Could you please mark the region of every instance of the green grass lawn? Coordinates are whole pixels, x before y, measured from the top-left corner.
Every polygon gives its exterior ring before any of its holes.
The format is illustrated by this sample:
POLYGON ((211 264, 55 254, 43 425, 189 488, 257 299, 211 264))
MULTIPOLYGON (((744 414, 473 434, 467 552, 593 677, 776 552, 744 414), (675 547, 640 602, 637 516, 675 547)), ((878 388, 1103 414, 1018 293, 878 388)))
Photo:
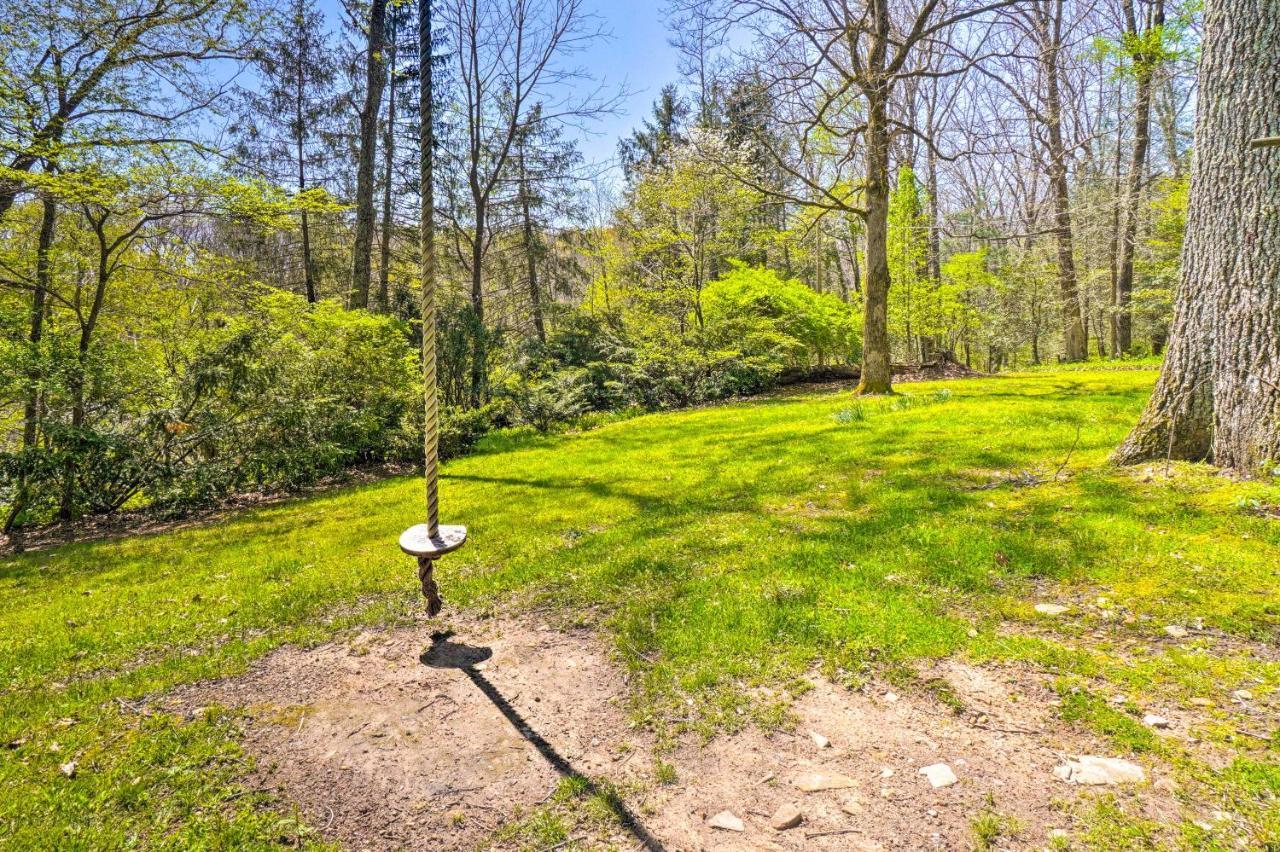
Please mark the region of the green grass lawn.
MULTIPOLYGON (((492 435, 479 454, 447 464, 442 489, 444 521, 468 525, 473 541, 437 571, 448 605, 470 610, 539 608, 550 617, 589 622, 612 637, 622 660, 641 674, 635 716, 666 732, 694 699, 700 734, 743 723, 777 724, 780 708, 752 704, 742 685, 793 680, 817 667, 851 684, 874 673, 909 679, 913 660, 957 654, 977 660, 1019 660, 1061 676, 1066 719, 1094 726, 1124 751, 1154 750, 1184 769, 1188 791, 1201 790, 1239 811, 1254 839, 1280 843, 1280 740, 1245 736, 1223 697, 1244 686, 1263 698, 1280 687, 1280 662, 1257 649, 1277 640, 1280 623, 1280 524, 1258 508, 1280 503, 1275 484, 1233 482, 1199 466, 1159 464, 1145 472, 1113 469, 1105 460, 1137 416, 1156 376, 1150 369, 1092 369, 904 386, 900 397, 856 401, 845 392, 770 399, 638 418, 567 437, 492 435), (1237 756, 1216 771, 1151 740, 1128 713, 1094 697, 1112 686, 1130 696, 1211 697, 1221 706, 1207 735, 1237 756), (1033 612, 1039 600, 1072 604, 1068 615, 1048 620, 1033 612), (1169 623, 1199 628, 1190 642, 1170 643, 1162 630, 1169 623), (1045 481, 1029 487, 1003 481, 1029 471, 1045 481)), ((130 845, 238 848, 309 836, 284 805, 247 792, 239 783, 247 765, 229 721, 216 713, 196 722, 136 713, 136 701, 185 682, 232 674, 282 642, 318 642, 349 627, 404 622, 419 609, 412 564, 394 545, 400 530, 418 520, 421 484, 414 479, 396 479, 244 513, 200 528, 67 547, 0 561, 0 771, 0 844, 96 848, 130 845)), ((1189 824, 1180 835, 1192 847, 1213 839, 1189 824)))

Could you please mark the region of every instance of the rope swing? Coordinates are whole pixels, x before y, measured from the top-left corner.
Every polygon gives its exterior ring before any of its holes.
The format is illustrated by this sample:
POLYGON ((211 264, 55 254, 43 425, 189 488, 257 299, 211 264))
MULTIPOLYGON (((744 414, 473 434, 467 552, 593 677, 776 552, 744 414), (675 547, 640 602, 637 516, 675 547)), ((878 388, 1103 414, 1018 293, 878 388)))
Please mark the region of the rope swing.
POLYGON ((434 200, 433 181, 434 152, 432 46, 430 0, 419 0, 420 126, 421 264, 420 310, 422 323, 422 353, 425 412, 425 469, 426 523, 411 526, 400 535, 399 544, 402 550, 418 559, 418 575, 429 615, 434 616, 442 609, 442 603, 433 574, 434 562, 441 556, 459 548, 467 541, 467 529, 463 526, 439 524, 438 498, 439 438, 439 407, 437 361, 437 314, 435 302, 434 200))

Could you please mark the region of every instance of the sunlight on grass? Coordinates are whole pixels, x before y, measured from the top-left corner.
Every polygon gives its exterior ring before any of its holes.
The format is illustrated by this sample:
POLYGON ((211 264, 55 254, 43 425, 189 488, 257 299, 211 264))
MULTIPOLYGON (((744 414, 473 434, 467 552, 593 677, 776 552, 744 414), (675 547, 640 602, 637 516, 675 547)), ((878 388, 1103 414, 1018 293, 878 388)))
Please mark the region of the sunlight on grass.
MULTIPOLYGON (((613 637, 620 657, 642 677, 635 714, 660 724, 693 697, 706 724, 742 723, 743 685, 791 680, 818 665, 834 678, 855 682, 889 663, 966 652, 977 658, 1021 659, 1078 676, 1127 678, 1126 689, 1169 688, 1187 696, 1250 678, 1269 691, 1280 685, 1276 664, 1241 656, 1158 650, 1134 662, 1069 644, 1101 625, 1121 636, 1158 638, 1166 623, 1193 624, 1240 641, 1274 638, 1280 619, 1280 524, 1239 508, 1249 498, 1277 503, 1275 485, 1234 483, 1195 466, 1177 465, 1172 473, 1113 470, 1105 460, 1140 411, 1155 375, 1151 370, 1084 370, 904 387, 905 397, 856 403, 845 393, 762 399, 721 407, 637 417, 573 437, 494 436, 478 454, 446 465, 442 487, 443 520, 469 526, 472 542, 437 571, 447 602, 455 607, 530 606, 598 625, 613 637), (1043 596, 1071 604, 1067 616, 1047 622, 1030 609, 1043 596), (987 628, 1002 621, 1023 627, 997 638, 987 628), (1029 488, 1013 484, 1027 471, 1044 481, 1029 488)), ((117 706, 191 680, 231 674, 281 642, 317 642, 350 625, 405 623, 418 609, 412 564, 394 545, 399 531, 419 519, 420 482, 398 479, 253 511, 202 528, 67 547, 0 562, 1 742, 23 741, 0 756, 0 836, 27 840, 75 825, 85 845, 114 845, 143 834, 170 833, 176 843, 206 836, 269 836, 260 808, 218 806, 244 761, 220 727, 137 720, 117 706), (173 759, 140 739, 140 729, 158 724, 181 758, 218 771, 167 781, 184 791, 165 809, 146 806, 173 759), (62 778, 57 767, 75 757, 83 769, 76 779, 62 778)), ((1128 732, 1126 725, 1082 697, 1071 711, 1128 732)), ((549 820, 536 836, 561 836, 549 820)))

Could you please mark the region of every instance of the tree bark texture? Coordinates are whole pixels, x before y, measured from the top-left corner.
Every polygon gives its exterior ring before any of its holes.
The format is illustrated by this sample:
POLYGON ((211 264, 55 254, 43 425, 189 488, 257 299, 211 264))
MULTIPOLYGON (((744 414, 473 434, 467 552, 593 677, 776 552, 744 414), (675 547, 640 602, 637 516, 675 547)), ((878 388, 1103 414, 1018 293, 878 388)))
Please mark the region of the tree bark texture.
POLYGON ((356 222, 353 252, 353 269, 349 300, 349 306, 353 308, 368 308, 372 261, 372 244, 374 217, 374 161, 376 157, 378 119, 386 76, 384 57, 385 45, 385 23, 387 0, 373 0, 369 21, 367 69, 365 100, 360 119, 360 141, 358 159, 356 195, 356 222))
POLYGON ((1204 459, 1246 475, 1260 473, 1280 462, 1280 150, 1250 147, 1250 142, 1280 127, 1280 23, 1273 0, 1213 0, 1206 9, 1187 228, 1168 350, 1158 384, 1139 422, 1114 457, 1123 464, 1155 458, 1204 459))

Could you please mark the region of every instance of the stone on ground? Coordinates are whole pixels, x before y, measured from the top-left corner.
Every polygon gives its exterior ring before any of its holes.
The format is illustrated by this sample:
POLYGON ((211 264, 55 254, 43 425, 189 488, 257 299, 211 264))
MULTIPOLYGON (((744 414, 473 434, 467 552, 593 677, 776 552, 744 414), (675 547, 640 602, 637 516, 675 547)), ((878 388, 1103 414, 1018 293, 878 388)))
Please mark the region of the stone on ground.
POLYGON ((783 831, 800 825, 803 820, 803 814, 796 805, 788 803, 780 806, 771 817, 771 827, 776 831, 783 831))
POLYGON ((829 739, 820 733, 814 731, 810 731, 810 736, 817 747, 821 749, 829 747, 830 743, 829 739))
POLYGON ((1060 604, 1044 603, 1036 604, 1034 608, 1036 612, 1046 616, 1057 616, 1063 614, 1068 611, 1068 607, 1060 604))
POLYGON ((1144 724, 1154 728, 1163 729, 1168 728, 1170 724, 1168 719, 1158 715, 1152 714, 1146 714, 1143 719, 1144 724))
POLYGON ((1146 780, 1145 771, 1139 766, 1127 760, 1085 755, 1074 761, 1070 760, 1054 769, 1054 774, 1063 780, 1080 785, 1107 785, 1127 783, 1138 783, 1146 780))
POLYGON ((708 821, 708 825, 713 828, 737 832, 745 832, 745 826, 742 820, 729 811, 725 810, 718 813, 711 817, 708 821))
POLYGON ((1185 638, 1189 635, 1189 631, 1185 628, 1179 625, 1168 625, 1164 627, 1164 632, 1171 637, 1177 639, 1185 638))
POLYGON ((951 768, 947 764, 939 763, 924 767, 919 770, 920 774, 925 775, 932 787, 939 788, 953 785, 959 780, 951 768))
POLYGON ((804 772, 797 776, 794 783, 797 788, 804 792, 814 792, 838 789, 847 789, 856 786, 854 779, 837 772, 819 769, 804 772))

